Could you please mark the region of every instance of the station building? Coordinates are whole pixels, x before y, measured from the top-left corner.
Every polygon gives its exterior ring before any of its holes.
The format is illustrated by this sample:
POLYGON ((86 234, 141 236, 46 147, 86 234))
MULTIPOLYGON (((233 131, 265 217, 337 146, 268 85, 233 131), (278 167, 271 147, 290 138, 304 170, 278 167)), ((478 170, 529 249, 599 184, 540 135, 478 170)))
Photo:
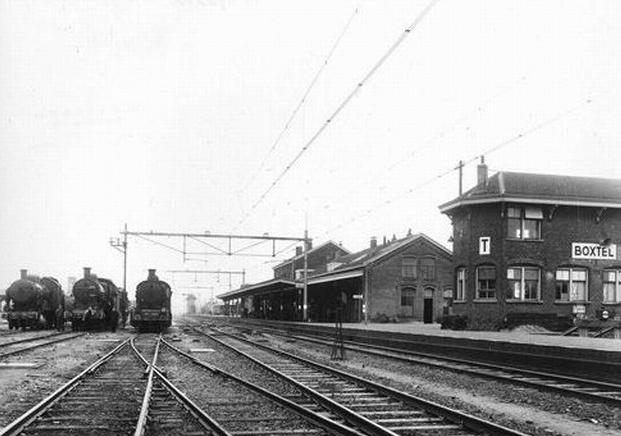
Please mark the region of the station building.
POLYGON ((621 180, 507 172, 498 172, 489 178, 486 164, 478 166, 478 182, 475 187, 440 207, 440 211, 451 219, 453 227, 454 293, 452 312, 474 318, 501 321, 520 319, 520 323, 535 322, 540 324, 562 318, 597 318, 605 309, 611 317, 621 316, 621 268, 616 245, 621 238, 621 180))
POLYGON ((453 271, 452 252, 426 235, 418 233, 398 240, 394 237, 379 244, 376 239, 372 238, 369 247, 361 251, 340 258, 328 265, 328 271, 309 278, 309 319, 320 321, 333 321, 335 310, 340 306, 342 311, 342 320, 346 322, 414 320, 429 323, 436 322, 438 318, 447 312, 452 294, 453 271))
MULTIPOLYGON (((343 322, 380 321, 394 321, 401 319, 435 322, 440 316, 446 313, 452 296, 453 268, 450 250, 423 234, 408 234, 405 238, 388 240, 378 243, 377 238, 372 238, 368 248, 355 253, 350 253, 339 245, 330 242, 321 246, 322 250, 308 251, 307 307, 307 321, 330 322, 337 320, 337 314, 343 322)), ((298 252, 296 256, 274 267, 274 278, 260 283, 246 286, 219 296, 229 306, 229 313, 253 317, 288 320, 304 320, 302 285, 303 267, 299 269, 302 253, 298 252)))
POLYGON ((308 246, 305 261, 303 247, 298 246, 294 256, 273 267, 274 278, 258 283, 245 285, 240 288, 217 296, 224 301, 224 310, 225 314, 262 318, 286 320, 303 320, 303 296, 302 285, 306 266, 309 277, 314 274, 325 272, 329 263, 338 257, 350 254, 342 245, 329 241, 316 247, 308 246))

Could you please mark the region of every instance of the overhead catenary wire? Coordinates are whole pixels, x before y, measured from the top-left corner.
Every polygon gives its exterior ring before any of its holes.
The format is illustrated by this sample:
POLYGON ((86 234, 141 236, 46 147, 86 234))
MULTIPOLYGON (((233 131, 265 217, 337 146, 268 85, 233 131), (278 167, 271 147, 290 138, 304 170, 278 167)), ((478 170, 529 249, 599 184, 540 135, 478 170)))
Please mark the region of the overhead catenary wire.
POLYGON ((311 91, 319 79, 322 73, 326 67, 358 12, 356 8, 354 12, 351 16, 335 42, 332 46, 328 54, 305 91, 302 97, 286 122, 283 128, 264 157, 260 164, 244 187, 242 191, 246 191, 255 180, 267 161, 274 151, 287 131, 309 95, 311 91))
MULTIPOLYGON (((493 146, 478 152, 470 158, 462 162, 463 166, 471 164, 477 160, 481 155, 489 155, 539 130, 580 109, 586 105, 590 104, 593 100, 589 98, 570 108, 555 115, 512 137, 493 146)), ((323 232, 319 236, 324 236, 334 231, 338 230, 363 218, 392 203, 436 181, 445 177, 459 169, 459 167, 452 166, 448 169, 399 194, 392 197, 338 225, 323 232)))
POLYGON ((336 109, 304 145, 292 160, 285 167, 268 187, 252 205, 249 210, 240 221, 238 225, 242 225, 245 221, 272 190, 297 162, 302 156, 323 132, 337 117, 341 112, 367 82, 385 62, 389 57, 409 35, 412 31, 428 13, 438 0, 432 0, 419 14, 413 22, 405 30, 396 41, 376 63, 372 67, 364 77, 356 84, 352 90, 339 105, 336 109))

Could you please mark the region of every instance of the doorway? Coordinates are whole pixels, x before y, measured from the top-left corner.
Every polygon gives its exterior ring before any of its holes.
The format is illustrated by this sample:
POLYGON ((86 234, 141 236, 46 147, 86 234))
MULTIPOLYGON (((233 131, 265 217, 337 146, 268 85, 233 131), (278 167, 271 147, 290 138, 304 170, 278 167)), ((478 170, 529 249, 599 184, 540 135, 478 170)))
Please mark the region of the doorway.
POLYGON ((424 295, 423 318, 423 323, 433 323, 434 307, 434 288, 426 288, 424 291, 424 295))

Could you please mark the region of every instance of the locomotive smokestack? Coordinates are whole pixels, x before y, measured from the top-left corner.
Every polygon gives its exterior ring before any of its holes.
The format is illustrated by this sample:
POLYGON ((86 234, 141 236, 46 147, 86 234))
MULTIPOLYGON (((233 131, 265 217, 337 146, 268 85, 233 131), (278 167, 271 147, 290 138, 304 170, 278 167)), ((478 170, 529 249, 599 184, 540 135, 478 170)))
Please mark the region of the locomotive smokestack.
POLYGON ((156 280, 156 274, 155 276, 156 269, 148 269, 148 280, 156 280))
POLYGON ((21 279, 25 279, 27 278, 27 274, 28 270, 26 269, 20 269, 20 277, 21 279))
POLYGON ((85 267, 83 268, 84 274, 84 278, 89 278, 91 274, 91 267, 85 267))

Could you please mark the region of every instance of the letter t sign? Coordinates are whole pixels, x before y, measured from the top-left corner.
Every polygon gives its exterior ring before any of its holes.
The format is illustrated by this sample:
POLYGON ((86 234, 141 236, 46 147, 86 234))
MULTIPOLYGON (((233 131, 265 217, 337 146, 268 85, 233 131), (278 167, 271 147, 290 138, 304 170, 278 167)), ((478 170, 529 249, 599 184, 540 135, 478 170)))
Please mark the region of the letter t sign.
POLYGON ((491 246, 490 248, 491 242, 491 237, 480 237, 479 240, 479 255, 489 255, 491 251, 491 246))

